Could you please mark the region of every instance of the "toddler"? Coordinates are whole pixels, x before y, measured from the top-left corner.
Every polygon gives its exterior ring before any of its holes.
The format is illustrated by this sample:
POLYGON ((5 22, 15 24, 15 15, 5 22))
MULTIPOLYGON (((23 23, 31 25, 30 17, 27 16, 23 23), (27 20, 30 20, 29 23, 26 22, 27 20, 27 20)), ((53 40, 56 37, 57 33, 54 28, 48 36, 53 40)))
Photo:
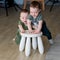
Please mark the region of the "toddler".
POLYGON ((51 34, 46 25, 45 20, 44 22, 43 17, 41 11, 41 6, 39 2, 35 1, 33 1, 32 3, 31 1, 30 8, 30 16, 29 14, 27 21, 28 19, 28 28, 31 33, 36 33, 36 34, 41 32, 42 30, 43 34, 43 35, 47 36, 48 40, 51 45, 53 44, 53 42, 51 34), (33 27, 34 30, 32 30, 33 27))

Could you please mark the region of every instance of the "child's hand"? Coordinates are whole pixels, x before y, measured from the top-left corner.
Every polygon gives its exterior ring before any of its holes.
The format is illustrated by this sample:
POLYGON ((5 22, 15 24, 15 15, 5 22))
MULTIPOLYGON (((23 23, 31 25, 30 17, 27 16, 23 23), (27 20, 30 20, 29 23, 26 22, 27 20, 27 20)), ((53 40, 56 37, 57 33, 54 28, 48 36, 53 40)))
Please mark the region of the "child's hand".
POLYGON ((21 33, 25 33, 25 30, 22 30, 21 33))
POLYGON ((37 29, 37 27, 35 26, 32 27, 35 29, 37 29))
POLYGON ((34 30, 33 34, 34 33, 37 34, 41 32, 38 30, 34 30))
POLYGON ((33 30, 29 30, 29 33, 33 33, 33 30))

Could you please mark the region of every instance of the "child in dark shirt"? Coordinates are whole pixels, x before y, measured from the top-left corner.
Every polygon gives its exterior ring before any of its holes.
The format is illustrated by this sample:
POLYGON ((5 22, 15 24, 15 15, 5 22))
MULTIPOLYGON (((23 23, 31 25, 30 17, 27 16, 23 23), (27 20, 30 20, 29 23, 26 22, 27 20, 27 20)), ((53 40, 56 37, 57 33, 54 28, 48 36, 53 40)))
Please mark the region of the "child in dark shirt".
POLYGON ((51 45, 53 44, 53 40, 51 34, 46 25, 45 21, 43 20, 43 16, 42 16, 40 3, 36 1, 32 1, 34 2, 31 2, 30 7, 30 16, 29 14, 27 21, 28 19, 28 28, 31 33, 36 33, 36 34, 41 32, 42 30, 43 34, 43 35, 47 36, 48 40, 51 45), (35 30, 32 30, 32 26, 34 29, 35 30))

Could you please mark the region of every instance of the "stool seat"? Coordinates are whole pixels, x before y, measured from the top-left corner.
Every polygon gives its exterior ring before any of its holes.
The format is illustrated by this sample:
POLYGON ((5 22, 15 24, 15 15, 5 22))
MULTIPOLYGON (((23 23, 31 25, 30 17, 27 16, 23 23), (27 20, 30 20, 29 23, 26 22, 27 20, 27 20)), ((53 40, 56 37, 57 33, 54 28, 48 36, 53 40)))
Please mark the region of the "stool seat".
POLYGON ((22 36, 27 37, 37 37, 42 36, 42 32, 38 34, 33 34, 28 32, 28 30, 26 30, 25 33, 21 33, 22 36))
POLYGON ((21 33, 22 39, 21 37, 21 41, 19 47, 19 51, 23 51, 25 47, 25 55, 28 56, 30 55, 31 51, 31 43, 32 43, 32 47, 35 51, 37 49, 37 45, 38 47, 39 53, 42 54, 44 53, 44 49, 43 44, 41 37, 42 36, 42 32, 38 34, 34 34, 30 33, 29 32, 27 29, 25 33, 21 33), (30 41, 32 40, 32 42, 30 41), (31 38, 32 38, 32 39, 31 39, 31 38))

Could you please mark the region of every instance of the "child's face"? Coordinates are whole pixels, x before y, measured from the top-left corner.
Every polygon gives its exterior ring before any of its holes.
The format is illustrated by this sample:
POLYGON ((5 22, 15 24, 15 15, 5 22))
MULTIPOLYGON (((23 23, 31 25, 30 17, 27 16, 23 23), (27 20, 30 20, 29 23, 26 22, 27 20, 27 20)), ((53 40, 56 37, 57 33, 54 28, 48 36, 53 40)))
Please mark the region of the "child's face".
POLYGON ((28 13, 22 12, 20 15, 20 20, 25 23, 27 22, 28 13))
POLYGON ((38 8, 36 8, 30 7, 30 15, 32 15, 35 19, 37 17, 40 11, 38 8))

